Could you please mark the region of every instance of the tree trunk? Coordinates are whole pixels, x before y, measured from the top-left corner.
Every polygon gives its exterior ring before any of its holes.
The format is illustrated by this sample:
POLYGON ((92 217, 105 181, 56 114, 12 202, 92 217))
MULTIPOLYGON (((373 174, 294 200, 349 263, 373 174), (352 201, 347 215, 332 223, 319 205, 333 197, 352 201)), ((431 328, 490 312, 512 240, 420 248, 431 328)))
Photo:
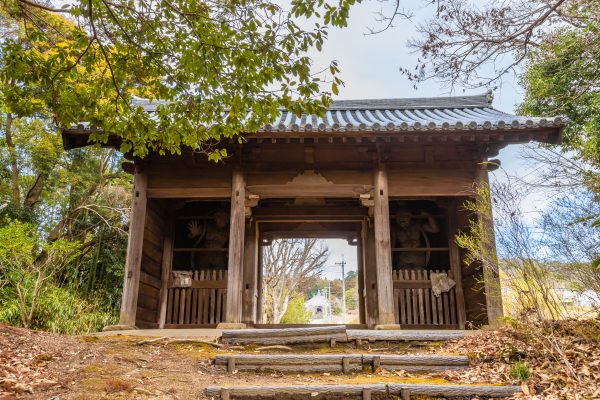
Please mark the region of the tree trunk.
POLYGON ((6 116, 5 137, 9 155, 9 159, 11 171, 11 183, 12 199, 15 205, 20 205, 20 200, 19 175, 17 157, 16 149, 12 137, 12 114, 8 112, 6 116))
POLYGON ((48 176, 44 173, 40 173, 37 177, 34 183, 31 187, 27 193, 23 202, 23 207, 28 208, 32 208, 38 201, 43 189, 45 181, 48 176))
POLYGON ((278 312, 274 317, 274 322, 275 324, 279 324, 284 316, 288 306, 291 292, 288 291, 286 295, 283 296, 283 301, 281 305, 282 306, 278 308, 278 312))

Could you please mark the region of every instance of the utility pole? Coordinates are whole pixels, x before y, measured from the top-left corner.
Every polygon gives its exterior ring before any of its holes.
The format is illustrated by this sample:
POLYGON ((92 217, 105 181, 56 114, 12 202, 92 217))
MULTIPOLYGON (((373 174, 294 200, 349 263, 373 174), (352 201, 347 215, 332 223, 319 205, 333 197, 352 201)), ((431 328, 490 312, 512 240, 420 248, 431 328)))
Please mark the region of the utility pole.
POLYGON ((341 266, 342 272, 342 309, 343 319, 344 325, 346 322, 346 304, 345 273, 345 266, 346 264, 343 253, 342 256, 342 261, 334 264, 337 265, 341 266))
POLYGON ((328 280, 327 297, 328 303, 326 309, 326 320, 329 321, 331 317, 332 312, 331 311, 331 281, 328 280))

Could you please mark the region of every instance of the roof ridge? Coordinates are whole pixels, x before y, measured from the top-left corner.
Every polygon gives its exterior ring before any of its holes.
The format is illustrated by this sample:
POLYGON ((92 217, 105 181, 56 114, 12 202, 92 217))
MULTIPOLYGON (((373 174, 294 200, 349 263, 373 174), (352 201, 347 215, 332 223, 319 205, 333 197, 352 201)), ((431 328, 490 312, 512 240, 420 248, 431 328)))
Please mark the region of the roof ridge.
POLYGON ((394 98, 385 98, 334 100, 329 109, 384 109, 390 108, 397 109, 421 109, 444 108, 469 108, 490 107, 493 100, 493 95, 491 91, 486 92, 478 95, 458 96, 420 97, 394 98))
MULTIPOLYGON (((432 109, 455 108, 481 108, 483 107, 492 108, 493 95, 491 91, 479 95, 457 96, 421 97, 391 98, 382 98, 350 99, 334 100, 328 110, 352 110, 363 109, 367 110, 386 109, 432 109)), ((168 104, 167 101, 156 99, 152 100, 138 97, 133 98, 132 105, 150 107, 168 104)), ((285 107, 280 107, 280 110, 285 111, 285 107)))

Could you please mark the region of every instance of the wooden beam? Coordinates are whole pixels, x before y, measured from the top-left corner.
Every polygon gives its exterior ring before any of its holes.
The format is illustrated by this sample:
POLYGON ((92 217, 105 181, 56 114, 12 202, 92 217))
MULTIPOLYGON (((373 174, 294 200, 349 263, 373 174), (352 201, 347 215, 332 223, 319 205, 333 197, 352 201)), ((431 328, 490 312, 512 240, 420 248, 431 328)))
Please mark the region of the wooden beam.
POLYGON ((457 214, 460 203, 458 199, 452 198, 449 201, 447 210, 448 214, 447 216, 448 234, 450 265, 450 278, 456 282, 455 292, 456 294, 457 321, 458 321, 459 329, 465 329, 466 319, 466 312, 462 282, 462 262, 459 249, 456 241, 456 237, 458 230, 457 214))
MULTIPOLYGON (((403 166, 397 165, 387 165, 388 169, 387 173, 388 177, 389 192, 388 195, 392 197, 425 196, 464 196, 472 193, 472 186, 474 179, 474 169, 477 164, 474 161, 468 168, 460 169, 454 168, 450 166, 446 168, 425 168, 426 164, 424 163, 420 166, 417 164, 403 166)), ((430 166, 435 166, 433 162, 430 166)))
POLYGON ((173 253, 173 248, 175 229, 176 213, 174 207, 169 207, 167 213, 167 219, 165 229, 165 235, 163 243, 163 254, 161 274, 161 282, 160 297, 158 321, 160 329, 164 328, 166 320, 167 300, 169 281, 172 267, 173 253))
POLYGON ((365 314, 366 303, 365 302, 364 270, 363 253, 363 247, 364 245, 362 229, 364 228, 361 225, 361 235, 357 243, 357 262, 358 294, 359 316, 359 323, 366 323, 365 314))
POLYGON ((395 324, 394 306, 393 299, 392 263, 391 256, 389 206, 387 170, 384 164, 379 163, 374 170, 374 219, 375 241, 375 254, 377 277, 378 311, 378 323, 382 325, 395 324))
POLYGON ((249 324, 254 324, 258 322, 256 317, 258 293, 257 289, 258 273, 258 222, 252 221, 246 224, 246 233, 244 247, 243 283, 242 310, 242 322, 249 324))
POLYGON ((257 222, 257 277, 256 288, 257 286, 257 296, 255 313, 256 317, 256 323, 263 323, 263 295, 264 297, 263 288, 263 250, 262 225, 257 222))
POLYGON ((147 175, 143 172, 138 164, 135 169, 133 199, 130 217, 128 241, 125 269, 123 291, 120 314, 119 325, 135 326, 139 285, 141 266, 147 203, 147 175))
POLYGON ((231 192, 231 188, 204 188, 182 187, 176 187, 174 188, 149 188, 147 191, 147 196, 151 198, 226 198, 230 196, 231 192))
POLYGON ((242 317, 242 294, 244 245, 245 223, 245 182, 243 173, 240 168, 235 168, 232 174, 231 207, 228 270, 227 300, 226 315, 225 321, 228 323, 241 323, 242 317))
POLYGON ((312 197, 343 198, 357 198, 362 194, 367 193, 373 188, 369 185, 355 184, 332 184, 327 185, 321 184, 300 184, 296 185, 276 184, 254 185, 249 185, 248 190, 262 198, 282 198, 297 197, 301 198, 312 197))
POLYGON ((363 250, 362 259, 364 282, 364 290, 363 294, 364 298, 365 318, 365 322, 370 329, 374 328, 378 321, 377 288, 377 276, 375 256, 375 237, 373 225, 366 218, 362 226, 362 234, 363 250))
MULTIPOLYGON (((496 252, 493 222, 491 197, 476 196, 479 213, 478 218, 482 233, 482 246, 486 249, 487 259, 483 264, 483 272, 488 324, 494 326, 500 323, 499 318, 503 317, 503 312, 501 288, 496 252)), ((485 187, 489 188, 489 184, 487 166, 487 159, 484 159, 477 170, 475 182, 478 188, 485 187)))

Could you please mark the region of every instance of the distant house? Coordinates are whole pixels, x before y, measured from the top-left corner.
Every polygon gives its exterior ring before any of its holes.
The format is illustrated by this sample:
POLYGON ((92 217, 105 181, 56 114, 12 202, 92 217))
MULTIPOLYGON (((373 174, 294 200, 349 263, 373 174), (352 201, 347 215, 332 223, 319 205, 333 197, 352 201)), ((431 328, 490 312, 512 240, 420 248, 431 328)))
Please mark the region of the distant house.
POLYGON ((331 316, 331 302, 319 290, 318 293, 311 298, 305 303, 305 307, 307 311, 311 314, 311 321, 318 320, 328 320, 331 316))
POLYGON ((600 300, 594 291, 588 290, 589 291, 579 292, 571 289, 564 285, 557 284, 557 286, 555 289, 561 301, 566 304, 570 304, 575 307, 596 307, 600 306, 600 300))

